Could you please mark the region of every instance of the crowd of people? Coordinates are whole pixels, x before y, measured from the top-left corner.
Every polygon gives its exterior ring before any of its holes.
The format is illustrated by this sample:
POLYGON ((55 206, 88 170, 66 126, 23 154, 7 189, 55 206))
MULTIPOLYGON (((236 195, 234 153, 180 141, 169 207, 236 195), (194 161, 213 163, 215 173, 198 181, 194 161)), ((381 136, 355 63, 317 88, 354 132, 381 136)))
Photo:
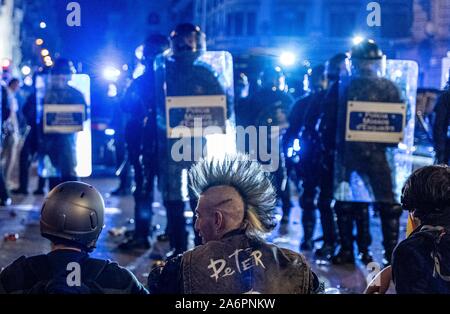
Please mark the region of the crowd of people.
MULTIPOLYGON (((411 164, 399 165, 396 148, 414 135, 407 122, 400 126, 401 139, 352 140, 346 122, 349 102, 387 104, 403 108, 403 119, 410 119, 408 99, 396 84, 385 76, 386 56, 373 40, 364 40, 352 47, 350 53, 338 53, 324 64, 312 68, 308 75, 310 91, 296 101, 288 91, 285 74, 279 66, 267 66, 260 72, 257 91, 248 94, 248 78, 242 73, 236 81, 234 97, 220 68, 210 62, 215 59, 226 60, 224 55, 208 55, 205 34, 194 24, 179 24, 169 37, 152 34, 144 45, 145 73, 131 83, 123 98, 121 109, 127 116, 123 130, 118 130, 116 140, 126 151, 120 163, 133 168, 135 228, 118 247, 123 251, 150 249, 153 191, 159 188, 167 215, 166 231, 157 237, 157 241, 168 241, 171 249, 164 262, 151 270, 145 287, 128 271, 114 263, 89 257, 103 228, 104 201, 94 187, 76 181, 73 135, 42 135, 36 121, 36 95, 31 95, 24 106, 24 115, 29 115, 27 135, 20 156, 20 185, 13 193, 28 193, 28 169, 36 151, 36 146, 44 139, 47 146, 57 147, 62 151, 48 155, 59 175, 50 179, 50 191, 41 210, 41 234, 52 242, 52 252, 29 258, 21 257, 0 273, 0 292, 71 293, 319 293, 324 291, 323 283, 310 267, 302 254, 267 243, 264 237, 279 223, 281 233, 288 231, 292 205, 291 185, 298 189, 303 235, 299 252, 314 251, 315 258, 337 265, 355 264, 354 243, 356 239, 360 259, 365 264, 372 262, 370 224, 370 208, 380 215, 385 267, 377 283, 369 286, 366 293, 384 293, 392 279, 398 293, 448 293, 450 287, 447 231, 450 224, 450 170, 447 166, 450 148, 448 133, 450 105, 448 88, 438 100, 434 132, 438 165, 424 167, 415 171, 404 184, 401 197, 397 197, 399 168, 411 170, 411 164), (268 133, 258 134, 256 152, 247 144, 239 154, 199 160, 194 148, 192 159, 174 160, 173 155, 181 140, 171 133, 176 126, 190 127, 191 119, 206 115, 226 130, 225 122, 244 127, 268 128, 268 133), (218 108, 168 108, 170 102, 199 96, 211 98, 221 94, 224 100, 218 108), (184 186, 194 215, 195 248, 189 250, 185 206, 184 186), (413 232, 398 245, 402 210, 409 211, 413 232), (277 151, 278 167, 269 174, 264 166, 268 162, 260 148, 264 144, 272 151, 277 151), (74 262, 85 270, 79 282, 69 286, 67 264, 74 262), (323 246, 315 248, 316 210, 320 213, 323 246), (275 211, 279 203, 282 210, 281 220, 276 222, 275 211)), ((81 93, 63 86, 74 72, 69 60, 59 59, 50 71, 55 88, 49 99, 55 104, 64 97, 66 103, 83 103, 81 93)), ((5 160, 13 160, 14 153, 4 148, 17 146, 18 105, 13 100, 18 81, 11 80, 6 91, 8 114, 3 123, 15 135, 3 142, 5 160)), ((207 138, 195 135, 183 142, 204 152, 207 138)), ((119 187, 113 194, 121 195, 132 189, 125 170, 119 187)), ((7 163, 3 168, 3 179, 10 175, 11 168, 7 163)), ((5 205, 9 198, 5 181, 0 180, 5 192, 5 205)), ((46 181, 40 177, 38 193, 46 181)))
MULTIPOLYGON (((300 294, 324 293, 324 284, 312 270, 302 254, 270 244, 264 240, 264 235, 275 227, 274 211, 276 202, 276 191, 269 176, 258 162, 250 159, 248 155, 236 154, 219 159, 201 160, 192 167, 189 173, 193 183, 193 189, 199 200, 195 211, 197 218, 195 228, 199 233, 203 244, 181 254, 170 258, 166 262, 151 269, 146 287, 141 284, 131 272, 110 261, 91 258, 88 254, 94 250, 104 222, 104 202, 99 192, 93 187, 81 182, 71 181, 60 184, 49 193, 42 207, 40 222, 41 235, 52 242, 51 252, 33 257, 21 257, 0 272, 0 293, 62 293, 73 294, 94 293, 151 294, 258 293, 277 293, 300 294)), ((402 194, 402 207, 409 212, 413 228, 411 234, 394 249, 392 264, 378 274, 381 278, 368 286, 366 293, 385 293, 392 279, 398 293, 450 293, 449 269, 450 179, 450 168, 445 165, 421 167, 410 176, 404 186, 402 194)))

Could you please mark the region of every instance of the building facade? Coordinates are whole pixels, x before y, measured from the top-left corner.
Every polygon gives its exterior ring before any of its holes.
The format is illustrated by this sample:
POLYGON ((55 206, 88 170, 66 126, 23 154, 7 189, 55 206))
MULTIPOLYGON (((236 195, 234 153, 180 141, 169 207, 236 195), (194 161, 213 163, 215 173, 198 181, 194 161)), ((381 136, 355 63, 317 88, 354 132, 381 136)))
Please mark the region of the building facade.
POLYGON ((189 20, 201 25, 207 34, 209 47, 213 49, 223 49, 231 51, 234 55, 247 54, 258 54, 277 55, 286 50, 295 51, 300 59, 306 59, 313 64, 321 63, 337 52, 347 51, 352 43, 352 38, 357 35, 376 39, 389 58, 410 59, 417 61, 420 66, 420 86, 436 87, 440 85, 441 60, 450 48, 450 0, 381 0, 377 1, 361 0, 175 0, 172 6, 172 16, 174 21, 189 20), (368 26, 367 19, 373 8, 367 6, 372 2, 379 4, 381 16, 381 26, 368 26))
POLYGON ((18 0, 0 0, 0 59, 6 59, 11 60, 11 68, 20 64, 22 58, 20 42, 20 26, 23 19, 23 11, 21 8, 22 1, 18 0))

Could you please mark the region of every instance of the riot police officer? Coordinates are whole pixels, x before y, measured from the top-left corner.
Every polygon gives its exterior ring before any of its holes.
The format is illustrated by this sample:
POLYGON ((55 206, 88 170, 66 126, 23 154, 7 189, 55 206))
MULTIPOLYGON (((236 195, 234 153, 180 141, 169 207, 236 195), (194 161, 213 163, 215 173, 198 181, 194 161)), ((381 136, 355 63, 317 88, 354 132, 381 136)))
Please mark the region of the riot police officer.
MULTIPOLYGON (((385 258, 388 263, 393 250, 397 242, 399 233, 399 218, 402 212, 401 207, 395 197, 395 168, 391 168, 392 164, 388 161, 389 155, 393 153, 398 144, 398 138, 391 143, 383 142, 385 138, 370 140, 365 138, 355 139, 348 135, 347 124, 353 126, 355 122, 347 122, 347 114, 348 106, 353 106, 352 101, 365 102, 374 102, 370 104, 376 108, 377 103, 395 103, 402 107, 400 92, 397 86, 391 81, 383 77, 386 67, 385 56, 373 40, 366 40, 352 47, 350 60, 351 64, 351 78, 338 84, 338 92, 334 91, 334 104, 329 105, 331 110, 336 109, 336 148, 334 170, 334 196, 336 200, 334 208, 336 212, 340 238, 340 251, 332 258, 334 264, 354 263, 353 246, 353 223, 356 222, 357 232, 356 238, 362 261, 366 264, 373 260, 369 248, 371 241, 369 221, 369 206, 371 202, 380 212, 382 224, 383 242, 385 250, 385 258)), ((359 122, 361 127, 366 127, 365 123, 379 123, 376 117, 374 121, 369 118, 359 122)), ((351 114, 352 119, 359 119, 362 115, 371 116, 372 112, 351 114)), ((381 115, 374 114, 378 117, 385 117, 381 115)))
POLYGON ((157 160, 155 160, 157 140, 156 135, 156 114, 155 81, 153 67, 154 58, 169 48, 169 43, 166 36, 155 34, 148 37, 144 46, 144 60, 146 69, 143 75, 134 80, 126 92, 122 105, 122 110, 130 116, 126 125, 125 135, 128 153, 128 159, 134 170, 135 189, 133 193, 135 204, 135 230, 132 237, 124 241, 119 247, 122 249, 132 249, 137 248, 148 249, 150 246, 148 239, 152 216, 153 186, 157 168, 157 160))
POLYGON ((333 213, 331 208, 332 192, 332 174, 325 170, 330 165, 325 163, 325 156, 326 152, 321 149, 319 132, 316 127, 322 112, 322 102, 326 94, 327 81, 325 75, 325 66, 320 65, 313 68, 310 76, 311 88, 310 93, 300 99, 294 106, 289 117, 290 125, 285 137, 289 147, 288 155, 293 157, 297 179, 301 179, 303 190, 299 202, 303 212, 302 216, 303 238, 300 248, 302 250, 312 250, 314 246, 312 239, 316 223, 315 209, 319 208, 323 235, 323 246, 315 252, 317 257, 330 258, 334 252, 336 244, 336 233, 333 213), (292 144, 297 141, 297 145, 292 144))
MULTIPOLYGON (((247 108, 252 113, 247 116, 251 118, 248 124, 258 127, 264 126, 269 128, 268 131, 267 145, 270 146, 270 136, 280 136, 280 144, 282 137, 289 125, 288 116, 294 102, 293 98, 287 91, 286 78, 282 69, 278 66, 273 67, 271 66, 264 69, 259 75, 258 84, 260 88, 256 93, 252 95, 248 101, 247 108), (273 126, 279 127, 280 135, 272 134, 270 128, 273 126)), ((279 166, 273 173, 274 186, 276 188, 278 199, 281 200, 283 214, 281 221, 282 224, 288 224, 290 212, 292 205, 290 199, 290 193, 285 158, 281 143, 278 148, 279 152, 279 166)), ((258 148, 258 161, 265 163, 260 158, 258 148)), ((268 147, 269 150, 273 150, 273 147, 268 147)), ((260 139, 257 144, 261 144, 260 139)))
MULTIPOLYGON (((224 74, 217 71, 208 63, 212 60, 203 57, 211 52, 206 52, 206 39, 205 35, 198 26, 188 23, 178 25, 170 34, 171 54, 156 61, 156 71, 159 95, 157 120, 158 126, 158 180, 167 214, 167 231, 172 253, 179 254, 187 250, 187 241, 186 220, 184 216, 185 198, 189 197, 191 209, 195 208, 196 200, 194 195, 188 191, 189 195, 185 193, 188 189, 187 181, 183 179, 183 174, 192 164, 196 160, 202 156, 195 155, 199 149, 201 155, 207 141, 203 135, 196 135, 198 130, 186 137, 171 134, 171 130, 179 126, 192 131, 192 122, 196 117, 204 123, 210 121, 222 124, 234 116, 234 112, 232 95, 226 90, 219 79, 224 74), (202 96, 208 100, 213 96, 219 95, 219 99, 224 99, 226 108, 220 108, 217 118, 213 112, 218 112, 208 107, 179 107, 169 110, 168 107, 172 100, 176 99, 189 102, 190 97, 202 96), (174 151, 179 143, 184 143, 182 151, 183 157, 180 161, 174 157, 174 151)), ((196 232, 195 241, 196 245, 200 243, 200 238, 196 232)))
MULTIPOLYGON (((37 92, 37 100, 39 125, 38 129, 39 135, 38 153, 41 164, 44 164, 45 171, 48 172, 50 189, 54 187, 58 184, 65 181, 74 181, 78 180, 76 168, 78 164, 76 146, 77 132, 45 131, 45 121, 50 122, 45 116, 44 107, 48 105, 64 105, 75 104, 83 106, 84 116, 84 121, 76 121, 83 124, 88 114, 86 100, 81 92, 68 84, 72 77, 76 72, 72 62, 63 58, 56 59, 49 75, 44 78, 44 83, 45 87, 44 92, 37 92)), ((57 122, 60 120, 56 117, 53 122, 57 122)))
POLYGON ((446 85, 444 93, 440 95, 437 102, 435 107, 436 117, 433 130, 434 143, 436 154, 436 163, 449 164, 450 162, 450 78, 446 85))
POLYGON ((87 184, 79 182, 66 182, 59 185, 49 192, 42 206, 40 222, 40 234, 51 241, 52 249, 50 253, 31 257, 22 256, 4 269, 0 274, 0 293, 64 294, 87 294, 91 293, 128 294, 147 294, 146 290, 131 272, 112 261, 91 258, 88 254, 95 249, 98 238, 104 226, 104 202, 99 192, 93 187, 87 184))

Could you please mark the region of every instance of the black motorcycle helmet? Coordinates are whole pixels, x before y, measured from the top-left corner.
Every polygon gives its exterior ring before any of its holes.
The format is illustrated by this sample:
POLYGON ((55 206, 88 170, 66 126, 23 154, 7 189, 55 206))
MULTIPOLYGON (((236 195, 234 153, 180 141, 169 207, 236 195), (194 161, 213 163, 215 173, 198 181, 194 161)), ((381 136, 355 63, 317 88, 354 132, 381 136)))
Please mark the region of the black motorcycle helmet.
POLYGON ((174 55, 187 51, 191 52, 206 51, 206 38, 205 34, 201 31, 200 27, 190 23, 183 23, 176 26, 175 30, 171 32, 170 37, 171 47, 174 55))
POLYGON ((73 181, 69 181, 58 185, 50 191, 45 200, 41 212, 40 227, 41 235, 55 243, 62 243, 75 246, 89 252, 95 248, 97 240, 104 226, 104 214, 105 208, 103 199, 99 192, 93 187, 85 183, 73 181))
POLYGON ((76 72, 75 68, 72 61, 69 60, 64 58, 57 58, 54 62, 54 64, 50 71, 51 75, 68 75, 75 74, 76 72))
POLYGON ((351 50, 350 62, 351 62, 352 75, 365 76, 375 76, 380 77, 384 75, 386 67, 386 60, 385 56, 374 40, 370 39, 365 39, 352 47, 351 50))

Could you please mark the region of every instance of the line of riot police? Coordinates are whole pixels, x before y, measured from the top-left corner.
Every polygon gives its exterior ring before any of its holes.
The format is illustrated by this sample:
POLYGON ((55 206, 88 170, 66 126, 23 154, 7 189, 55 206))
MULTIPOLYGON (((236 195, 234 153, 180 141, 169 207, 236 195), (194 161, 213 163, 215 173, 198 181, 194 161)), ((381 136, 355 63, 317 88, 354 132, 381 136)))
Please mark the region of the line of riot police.
MULTIPOLYGON (((323 237, 323 246, 315 251, 316 257, 338 264, 354 263, 353 242, 353 224, 356 223, 356 240, 363 263, 372 262, 369 216, 369 206, 380 212, 386 263, 388 263, 399 236, 399 188, 411 171, 411 148, 413 144, 414 112, 417 65, 413 62, 390 60, 386 71, 386 58, 373 40, 366 40, 352 48, 351 54, 337 54, 324 65, 313 68, 310 74, 311 91, 296 102, 287 91, 283 70, 279 67, 266 67, 258 78, 259 90, 248 96, 248 80, 245 75, 240 75, 236 84, 236 100, 234 102, 232 64, 230 53, 207 51, 205 34, 197 26, 190 24, 179 24, 169 37, 169 44, 163 35, 150 36, 146 43, 144 52, 147 65, 145 73, 131 84, 123 100, 123 108, 129 115, 125 134, 129 160, 134 169, 136 186, 134 193, 136 230, 122 245, 121 249, 148 249, 152 214, 152 205, 155 177, 167 214, 167 227, 160 240, 168 239, 173 254, 183 253, 188 247, 185 212, 186 199, 194 211, 197 201, 191 192, 185 174, 193 163, 203 157, 217 154, 208 144, 213 143, 203 131, 209 127, 216 127, 215 134, 234 136, 230 131, 235 126, 269 128, 267 133, 258 133, 256 146, 249 145, 243 149, 265 164, 258 146, 265 145, 269 151, 277 151, 278 167, 271 175, 282 208, 281 233, 288 231, 290 211, 292 206, 289 184, 290 179, 300 186, 299 203, 303 211, 302 215, 303 237, 300 250, 314 250, 315 211, 319 208, 323 237), (198 120, 202 121, 201 133, 195 126, 198 120), (276 147, 271 146, 273 137, 278 139, 276 147)), ((200 244, 200 238, 196 233, 195 244, 200 244)))

